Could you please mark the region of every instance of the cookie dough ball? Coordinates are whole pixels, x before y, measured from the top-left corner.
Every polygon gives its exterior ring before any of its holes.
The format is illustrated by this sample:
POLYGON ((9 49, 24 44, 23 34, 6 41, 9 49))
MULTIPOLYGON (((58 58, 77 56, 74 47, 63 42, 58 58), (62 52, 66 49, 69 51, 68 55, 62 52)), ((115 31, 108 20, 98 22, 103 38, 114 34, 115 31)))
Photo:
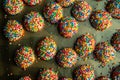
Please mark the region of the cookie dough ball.
POLYGON ((110 1, 109 1, 106 7, 106 9, 112 16, 113 17, 119 19, 120 19, 120 0, 112 0, 110 1))
POLYGON ((43 1, 41 0, 24 0, 24 2, 31 6, 33 6, 41 3, 43 1))
POLYGON ((82 35, 81 35, 77 40, 75 44, 75 49, 76 53, 78 53, 80 57, 84 59, 85 58, 90 54, 92 53, 95 48, 95 44, 96 42, 94 38, 91 34, 87 33, 82 35))
POLYGON ((55 0, 63 7, 68 7, 73 4, 75 0, 55 0))
POLYGON ((71 17, 65 17, 63 18, 62 18, 58 26, 59 30, 61 35, 66 38, 70 38, 78 32, 78 27, 79 29, 77 21, 73 18, 71 17))
POLYGON ((51 2, 47 3, 47 4, 44 9, 44 12, 43 13, 46 20, 51 23, 57 23, 63 16, 63 10, 61 6, 55 2, 51 2))
POLYGON ((72 80, 72 78, 69 78, 63 77, 58 80, 72 80))
POLYGON ((112 26, 112 18, 109 13, 103 10, 98 10, 94 12, 93 12, 90 18, 91 25, 97 30, 102 31, 103 31, 111 26, 112 26))
POLYGON ((22 77, 18 80, 33 80, 28 76, 24 76, 26 77, 22 77))
POLYGON ((75 51, 71 48, 66 48, 62 49, 58 52, 56 56, 56 60, 59 65, 59 66, 64 67, 71 67, 76 64, 77 60, 77 55, 75 51))
POLYGON ((95 76, 93 68, 89 65, 88 64, 86 65, 82 65, 78 67, 78 68, 74 70, 74 75, 73 73, 74 80, 94 80, 95 76))
POLYGON ((55 72, 51 69, 45 69, 41 71, 40 72, 38 79, 39 80, 58 80, 58 76, 57 72, 55 72))
POLYGON ((48 60, 53 59, 56 54, 57 49, 57 45, 56 42, 51 38, 53 37, 45 37, 44 39, 39 42, 37 49, 38 56, 43 60, 48 60))
POLYGON ((96 79, 97 80, 112 80, 106 76, 101 76, 96 79))
POLYGON ((120 52, 120 31, 119 31, 115 33, 114 33, 111 39, 111 44, 115 49, 116 51, 120 52))
POLYGON ((40 12, 32 11, 26 15, 25 16, 24 24, 27 30, 31 32, 37 32, 42 30, 40 29, 44 29, 43 28, 45 24, 44 25, 44 20, 40 14, 38 13, 40 12))
POLYGON ((24 36, 24 31, 23 27, 18 21, 14 20, 8 20, 8 21, 5 27, 4 28, 4 34, 7 39, 11 42, 17 41, 18 40, 22 37, 24 36))
POLYGON ((72 14, 76 19, 76 20, 80 21, 84 21, 89 18, 90 15, 92 11, 92 7, 85 1, 79 1, 75 3, 72 9, 72 14))
POLYGON ((5 0, 4 3, 4 8, 7 13, 11 15, 15 15, 19 13, 24 9, 24 5, 23 0, 5 0))
POLYGON ((113 80, 119 80, 120 78, 120 66, 117 67, 113 70, 111 75, 112 79, 113 80))
POLYGON ((102 65, 107 65, 105 64, 111 61, 115 58, 115 51, 113 47, 107 42, 102 42, 100 43, 99 43, 96 45, 94 53, 96 58, 101 62, 104 64, 102 65))
POLYGON ((35 60, 35 57, 33 49, 31 47, 23 46, 21 48, 17 50, 16 54, 15 59, 16 64, 21 67, 21 68, 25 70, 27 68, 33 64, 35 60))

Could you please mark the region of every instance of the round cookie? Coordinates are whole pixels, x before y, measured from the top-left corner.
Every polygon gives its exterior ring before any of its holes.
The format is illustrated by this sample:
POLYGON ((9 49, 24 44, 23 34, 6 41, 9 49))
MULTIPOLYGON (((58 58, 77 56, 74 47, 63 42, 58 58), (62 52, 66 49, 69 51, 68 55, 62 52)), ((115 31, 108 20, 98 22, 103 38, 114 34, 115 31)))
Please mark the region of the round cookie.
POLYGON ((86 65, 82 65, 80 66, 76 69, 75 69, 73 74, 74 80, 94 80, 95 78, 95 76, 93 68, 89 65, 88 64, 86 65))
POLYGON ((33 80, 28 76, 23 76, 25 77, 22 77, 18 80, 33 80))
POLYGON ((63 49, 62 49, 58 52, 56 56, 56 60, 59 66, 64 67, 71 67, 76 64, 77 60, 77 55, 75 51, 71 48, 65 48, 63 49))
POLYGON ((5 27, 4 28, 4 34, 7 39, 12 42, 19 40, 20 38, 24 36, 24 31, 23 27, 18 21, 14 20, 8 20, 8 21, 5 27))
POLYGON ((47 4, 44 9, 44 12, 43 13, 46 20, 51 23, 57 23, 63 16, 63 9, 62 8, 58 3, 54 2, 51 2, 47 3, 47 4))
POLYGON ((113 47, 107 42, 100 42, 102 43, 98 43, 95 48, 94 54, 97 59, 101 62, 104 64, 102 65, 107 65, 105 64, 111 61, 115 58, 115 51, 113 47))
POLYGON ((96 42, 94 38, 91 34, 87 33, 82 35, 77 39, 77 40, 75 44, 75 49, 76 53, 78 53, 81 58, 85 59, 88 55, 92 53, 95 48, 95 44, 96 42))
POLYGON ((73 18, 71 17, 64 17, 64 19, 63 17, 58 25, 59 30, 61 35, 66 38, 70 38, 75 35, 78 31, 78 27, 79 29, 77 21, 73 18))
POLYGON ((44 20, 40 14, 38 13, 40 12, 32 11, 26 15, 25 16, 24 24, 27 30, 31 32, 37 32, 42 30, 40 29, 44 29, 43 28, 45 24, 44 25, 44 20))
POLYGON ((55 72, 51 69, 45 69, 41 71, 40 71, 39 75, 38 80, 58 80, 58 73, 55 72))
POLYGON ((72 78, 69 78, 63 77, 58 80, 72 80, 72 78))
POLYGON ((48 60, 53 59, 56 54, 57 49, 57 45, 56 42, 51 38, 53 37, 45 37, 44 39, 39 42, 37 49, 38 56, 43 60, 48 60))
POLYGON ((11 15, 15 15, 19 13, 24 9, 24 5, 23 0, 4 0, 4 8, 7 13, 11 15))
POLYGON ((116 51, 120 52, 120 31, 119 31, 115 33, 114 33, 111 39, 111 44, 115 49, 116 51))
POLYGON ((31 47, 23 46, 21 48, 17 50, 16 54, 15 59, 16 64, 21 67, 21 68, 25 70, 27 68, 32 65, 35 61, 35 57, 33 49, 31 47))
POLYGON ((112 26, 112 18, 109 13, 103 10, 98 10, 94 12, 93 12, 90 18, 91 26, 92 24, 93 28, 97 29, 95 30, 103 31, 111 26, 112 26))
POLYGON ((31 6, 33 6, 41 3, 43 1, 41 0, 24 0, 24 2, 31 6))
POLYGON ((80 21, 84 21, 89 18, 90 15, 92 11, 92 7, 85 1, 81 0, 83 1, 77 1, 74 5, 72 9, 72 14, 75 18, 76 20, 80 21))
POLYGON ((106 76, 101 76, 96 79, 97 80, 112 80, 106 76))
POLYGON ((112 16, 113 17, 119 19, 120 19, 120 0, 112 0, 110 1, 109 1, 106 7, 106 9, 112 16))
POLYGON ((120 78, 120 66, 117 67, 112 71, 111 76, 112 80, 119 80, 120 78))
POLYGON ((75 0, 55 0, 63 7, 68 7, 73 4, 75 0))

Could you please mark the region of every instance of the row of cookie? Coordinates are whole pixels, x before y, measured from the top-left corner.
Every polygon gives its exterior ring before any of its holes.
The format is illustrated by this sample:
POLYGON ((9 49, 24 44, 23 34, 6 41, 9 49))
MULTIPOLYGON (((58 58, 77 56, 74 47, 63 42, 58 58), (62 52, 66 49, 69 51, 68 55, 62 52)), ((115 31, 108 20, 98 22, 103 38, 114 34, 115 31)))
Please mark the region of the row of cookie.
MULTIPOLYGON (((79 66, 74 70, 73 71, 73 79, 71 78, 63 77, 59 79, 58 78, 58 72, 56 72, 52 69, 41 69, 38 77, 37 80, 112 80, 110 79, 115 80, 119 80, 120 78, 120 66, 117 67, 113 69, 111 73, 109 74, 111 74, 110 78, 106 76, 101 76, 96 78, 94 69, 93 68, 93 67, 88 64, 79 66)), ((20 80, 33 80, 28 76, 26 76, 19 79, 20 80)))

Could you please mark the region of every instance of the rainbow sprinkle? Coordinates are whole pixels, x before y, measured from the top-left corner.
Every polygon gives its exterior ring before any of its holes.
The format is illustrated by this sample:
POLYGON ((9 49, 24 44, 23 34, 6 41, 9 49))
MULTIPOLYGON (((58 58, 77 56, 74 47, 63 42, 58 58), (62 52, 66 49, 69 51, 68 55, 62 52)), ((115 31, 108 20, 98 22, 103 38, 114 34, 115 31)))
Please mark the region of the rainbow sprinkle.
POLYGON ((90 15, 92 11, 92 7, 85 1, 77 1, 73 7, 72 10, 72 14, 76 19, 76 20, 80 21, 84 21, 89 18, 90 15))
POLYGON ((35 60, 35 57, 33 49, 31 47, 23 46, 21 48, 17 50, 16 54, 15 59, 16 64, 25 70, 27 68, 33 64, 35 60))
POLYGON ((4 0, 4 8, 6 12, 12 15, 15 15, 19 13, 24 9, 24 5, 23 0, 4 0))
POLYGON ((55 23, 57 23, 63 16, 63 10, 61 6, 55 2, 51 2, 47 3, 47 4, 44 9, 44 13, 43 11, 44 16, 48 22, 55 23))
POLYGON ((24 76, 26 77, 22 77, 18 80, 33 80, 28 76, 24 76))
POLYGON ((77 21, 73 18, 71 17, 63 17, 58 25, 59 31, 60 29, 60 34, 66 38, 70 38, 78 32, 78 27, 79 29, 77 21))
POLYGON ((61 78, 59 79, 61 80, 72 80, 72 78, 68 78, 65 77, 61 78))
POLYGON ((7 37, 9 41, 14 41, 12 42, 19 40, 23 35, 24 37, 24 31, 23 27, 18 21, 14 20, 8 20, 8 21, 5 27, 4 28, 4 32, 6 39, 7 37))
POLYGON ((44 25, 44 20, 41 15, 37 12, 33 11, 32 11, 25 16, 24 24, 27 30, 31 32, 37 32, 42 30, 40 29, 44 29, 43 28, 45 24, 44 25))
POLYGON ((71 67, 76 64, 77 60, 77 55, 75 51, 71 48, 65 48, 61 50, 60 50, 56 56, 57 63, 62 67, 71 67))
POLYGON ((97 80, 112 80, 106 76, 101 76, 96 79, 97 80))
POLYGON ((44 39, 39 42, 37 49, 38 56, 43 60, 49 60, 53 58, 54 58, 55 54, 56 56, 57 47, 56 42, 51 38, 53 37, 45 37, 44 39))

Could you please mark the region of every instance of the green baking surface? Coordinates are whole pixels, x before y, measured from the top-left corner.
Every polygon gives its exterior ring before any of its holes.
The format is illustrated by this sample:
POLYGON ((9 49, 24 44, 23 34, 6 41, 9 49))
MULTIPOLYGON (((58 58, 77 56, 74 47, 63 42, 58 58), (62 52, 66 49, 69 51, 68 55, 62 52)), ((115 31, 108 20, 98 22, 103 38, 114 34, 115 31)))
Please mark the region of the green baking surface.
MULTIPOLYGON (((45 22, 45 27, 42 31, 35 33, 25 32, 25 36, 20 40, 14 43, 10 43, 5 39, 2 31, 8 19, 14 19, 19 21, 22 23, 23 23, 23 19, 25 14, 29 13, 31 11, 37 11, 41 13, 41 15, 43 11, 42 11, 45 4, 50 1, 55 1, 53 0, 43 0, 43 2, 42 4, 31 7, 26 5, 24 10, 19 14, 14 16, 8 15, 9 16, 5 16, 6 14, 3 9, 2 4, 3 6, 2 0, 0 0, 0 80, 18 80, 21 76, 30 75, 30 77, 34 80, 36 80, 39 72, 40 68, 52 68, 59 73, 59 77, 64 76, 68 77, 72 77, 72 71, 78 66, 82 64, 91 64, 94 68, 96 77, 103 75, 107 75, 109 76, 111 70, 109 69, 118 65, 119 65, 120 59, 120 53, 116 52, 116 58, 105 66, 106 67, 99 67, 101 64, 97 61, 94 60, 92 54, 88 60, 84 61, 79 58, 76 65, 74 67, 70 68, 62 68, 60 67, 56 64, 54 59, 49 61, 36 60, 36 62, 30 67, 25 71, 18 67, 14 62, 14 57, 16 49, 17 49, 22 45, 30 46, 31 47, 35 50, 36 48, 36 46, 39 40, 43 39, 43 37, 48 36, 53 36, 53 37, 56 42, 58 46, 58 50, 62 48, 69 47, 73 48, 74 44, 74 43, 76 40, 80 35, 85 33, 88 32, 94 35, 96 42, 97 43, 103 41, 110 41, 110 39, 113 34, 113 33, 117 31, 117 29, 120 29, 120 20, 114 19, 112 21, 113 25, 108 29, 103 32, 99 31, 97 31, 93 28, 91 26, 89 22, 89 20, 87 20, 84 22, 79 22, 79 31, 76 35, 69 39, 63 38, 58 32, 57 28, 57 24, 51 24, 47 22, 45 22), (113 64, 114 63, 116 64, 113 64)), ((93 10, 104 9, 105 3, 108 0, 102 0, 104 1, 97 2, 94 0, 85 0, 92 6, 93 10)), ((64 16, 71 16, 70 11, 71 13, 71 7, 67 8, 64 8, 64 16)))

